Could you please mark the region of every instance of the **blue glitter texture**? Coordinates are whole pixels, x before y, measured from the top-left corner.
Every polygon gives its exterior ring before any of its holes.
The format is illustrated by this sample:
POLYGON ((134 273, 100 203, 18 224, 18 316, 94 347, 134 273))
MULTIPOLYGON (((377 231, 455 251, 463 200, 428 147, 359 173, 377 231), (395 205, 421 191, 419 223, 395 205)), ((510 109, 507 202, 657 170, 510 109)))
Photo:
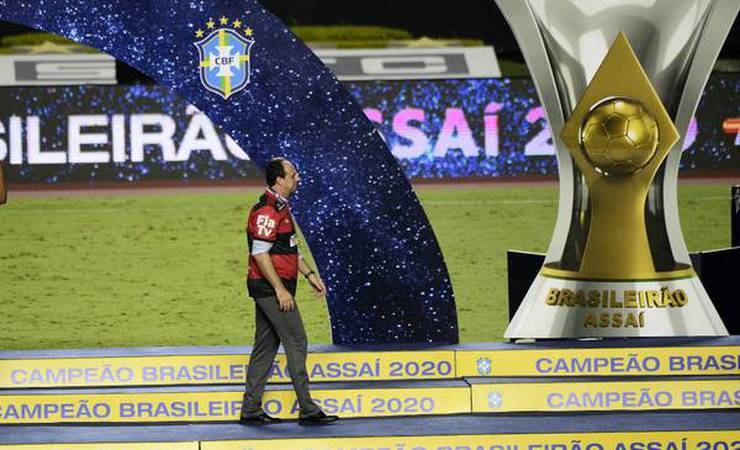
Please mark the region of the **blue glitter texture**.
POLYGON ((203 112, 239 143, 261 168, 269 158, 282 154, 298 163, 303 175, 302 185, 293 202, 294 212, 329 288, 328 299, 334 343, 351 345, 404 342, 452 343, 458 340, 457 316, 450 280, 436 239, 420 205, 400 167, 349 94, 303 43, 255 0, 163 1, 90 0, 71 2, 64 0, 0 0, 0 18, 63 36, 108 53, 172 89, 203 112), (196 33, 210 17, 239 19, 253 29, 255 43, 251 51, 251 80, 246 89, 226 100, 206 90, 199 79, 196 33))

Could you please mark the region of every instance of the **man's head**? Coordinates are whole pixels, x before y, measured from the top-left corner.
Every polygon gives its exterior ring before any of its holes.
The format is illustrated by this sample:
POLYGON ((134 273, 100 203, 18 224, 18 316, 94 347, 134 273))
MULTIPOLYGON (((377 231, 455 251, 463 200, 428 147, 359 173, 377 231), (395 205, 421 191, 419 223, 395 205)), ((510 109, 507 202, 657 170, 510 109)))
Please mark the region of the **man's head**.
POLYGON ((267 164, 265 170, 266 181, 268 186, 284 197, 289 197, 297 188, 300 177, 293 163, 285 158, 277 157, 270 160, 267 164))

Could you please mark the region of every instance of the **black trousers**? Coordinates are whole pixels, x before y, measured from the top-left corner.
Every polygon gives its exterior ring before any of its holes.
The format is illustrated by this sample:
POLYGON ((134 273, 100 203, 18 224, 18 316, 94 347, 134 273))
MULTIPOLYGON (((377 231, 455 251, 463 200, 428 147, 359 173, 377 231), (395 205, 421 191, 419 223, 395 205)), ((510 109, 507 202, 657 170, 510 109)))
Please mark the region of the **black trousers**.
POLYGON ((311 399, 309 389, 309 380, 306 368, 307 346, 307 338, 297 303, 292 311, 280 311, 276 296, 255 298, 255 340, 247 372, 244 400, 242 408, 242 415, 246 416, 258 414, 261 410, 262 399, 269 375, 281 341, 286 353, 288 368, 293 386, 300 408, 300 417, 307 417, 318 413, 320 409, 311 399))

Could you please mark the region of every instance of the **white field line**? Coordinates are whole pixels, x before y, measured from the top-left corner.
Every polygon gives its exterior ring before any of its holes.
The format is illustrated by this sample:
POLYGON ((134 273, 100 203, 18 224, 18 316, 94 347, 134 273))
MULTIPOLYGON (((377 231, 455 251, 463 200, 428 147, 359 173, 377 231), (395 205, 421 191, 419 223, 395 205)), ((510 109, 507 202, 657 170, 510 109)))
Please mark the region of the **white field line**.
MULTIPOLYGON (((121 207, 115 208, 65 208, 53 209, 36 207, 19 209, 9 209, 6 207, 0 208, 0 218, 6 215, 43 214, 79 214, 102 213, 129 213, 132 209, 130 205, 122 205, 121 207)), ((422 206, 489 205, 513 205, 542 204, 553 205, 558 202, 552 200, 534 199, 523 199, 521 200, 433 200, 421 201, 422 206)), ((208 206, 188 207, 187 212, 222 210, 232 210, 232 207, 226 207, 219 205, 208 206)), ((731 201, 731 196, 708 196, 693 198, 692 201, 731 201)), ((136 211, 154 213, 164 211, 173 210, 182 211, 182 207, 163 207, 139 209, 136 211)), ((244 211, 247 211, 246 206, 244 211)))
MULTIPOLYGON (((523 199, 521 200, 433 200, 421 201, 422 205, 494 205, 501 204, 505 205, 528 204, 553 204, 558 201, 549 200, 523 199)), ((694 201, 716 201, 720 200, 731 201, 731 196, 707 196, 705 197, 698 197, 691 200, 694 201)))
MULTIPOLYGON (((61 208, 57 209, 39 208, 28 208, 13 210, 15 209, 4 210, 0 209, 0 219, 6 214, 10 215, 37 214, 78 214, 101 213, 122 213, 127 214, 134 210, 138 212, 155 213, 162 211, 183 211, 182 207, 159 207, 155 208, 149 207, 143 209, 133 208, 129 205, 123 205, 118 208, 61 208)), ((221 206, 188 207, 187 212, 198 211, 210 211, 217 210, 230 211, 234 208, 221 206)), ((245 213, 249 210, 245 207, 245 213)))
POLYGON ((705 197, 699 197, 694 200, 706 201, 705 200, 709 201, 720 200, 730 200, 733 198, 730 196, 709 196, 705 197))
POLYGON ((435 200, 421 201, 422 205, 435 205, 433 206, 442 205, 506 205, 529 204, 552 204, 556 202, 549 200, 524 199, 522 200, 435 200))

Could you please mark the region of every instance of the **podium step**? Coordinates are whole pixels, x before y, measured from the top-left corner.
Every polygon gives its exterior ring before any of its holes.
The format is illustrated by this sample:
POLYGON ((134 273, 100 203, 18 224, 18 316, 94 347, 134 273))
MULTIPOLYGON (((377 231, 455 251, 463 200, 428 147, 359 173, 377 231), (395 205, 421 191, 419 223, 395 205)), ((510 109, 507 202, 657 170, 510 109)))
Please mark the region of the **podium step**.
MULTIPOLYGON (((311 384, 312 396, 325 411, 347 418, 368 417, 438 415, 476 413, 621 411, 626 410, 682 410, 737 409, 740 404, 740 377, 716 376, 712 377, 597 378, 474 378, 466 380, 426 381, 395 381, 311 384)), ((100 389, 8 390, 0 392, 0 425, 66 423, 145 423, 204 422, 236 420, 241 406, 243 387, 221 386, 105 388, 100 389)), ((263 407, 269 414, 286 419, 297 418, 298 407, 291 385, 269 385, 263 400, 263 407)))
MULTIPOLYGON (((172 347, 168 348, 150 348, 36 351, 0 351, 0 389, 137 386, 162 386, 224 384, 244 385, 251 347, 172 347)), ((456 379, 454 349, 428 349, 407 346, 381 347, 381 351, 373 350, 351 351, 345 348, 332 346, 312 346, 307 361, 308 372, 312 382, 456 379)), ((273 366, 270 383, 290 383, 285 354, 279 353, 273 366)))
MULTIPOLYGON (((241 407, 243 388, 235 386, 197 386, 193 387, 163 387, 6 391, 0 393, 0 425, 21 424, 80 423, 144 423, 199 422, 236 420, 241 407)), ((346 418, 361 417, 436 415, 470 413, 470 386, 463 380, 449 381, 352 383, 311 384, 312 397, 328 413, 336 413, 346 418)), ((281 418, 298 418, 298 406, 291 385, 269 385, 263 399, 263 408, 269 413, 281 418)))
MULTIPOLYGON (((543 341, 530 344, 493 343, 437 347, 400 345, 371 347, 360 350, 334 346, 311 346, 307 366, 312 382, 336 382, 402 380, 437 380, 485 376, 508 377, 540 377, 647 376, 740 375, 740 336, 715 338, 612 339, 595 341, 543 341)), ((0 351, 0 389, 138 386, 170 386, 224 384, 240 385, 244 383, 250 347, 163 347, 149 348, 29 351, 0 351)), ((284 355, 279 354, 269 383, 290 383, 284 355)))
POLYGON ((390 418, 345 419, 330 427, 304 428, 292 422, 260 427, 244 427, 235 423, 107 426, 0 426, 0 449, 7 450, 84 449, 89 450, 135 450, 262 449, 295 449, 318 448, 329 450, 356 448, 387 448, 469 449, 476 448, 518 450, 628 449, 695 450, 733 449, 740 437, 740 411, 711 411, 707 412, 641 412, 617 413, 482 415, 466 415, 390 418))
POLYGON ((541 377, 648 376, 740 375, 740 335, 715 338, 661 338, 607 339, 580 341, 567 340, 541 341, 524 344, 466 344, 455 347, 457 377, 477 377, 484 376, 507 377, 541 377))
POLYGON ((591 411, 658 410, 737 409, 740 405, 740 377, 716 376, 712 377, 657 377, 649 378, 617 377, 582 378, 471 378, 466 380, 471 384, 472 413, 545 412, 549 413, 591 411))

